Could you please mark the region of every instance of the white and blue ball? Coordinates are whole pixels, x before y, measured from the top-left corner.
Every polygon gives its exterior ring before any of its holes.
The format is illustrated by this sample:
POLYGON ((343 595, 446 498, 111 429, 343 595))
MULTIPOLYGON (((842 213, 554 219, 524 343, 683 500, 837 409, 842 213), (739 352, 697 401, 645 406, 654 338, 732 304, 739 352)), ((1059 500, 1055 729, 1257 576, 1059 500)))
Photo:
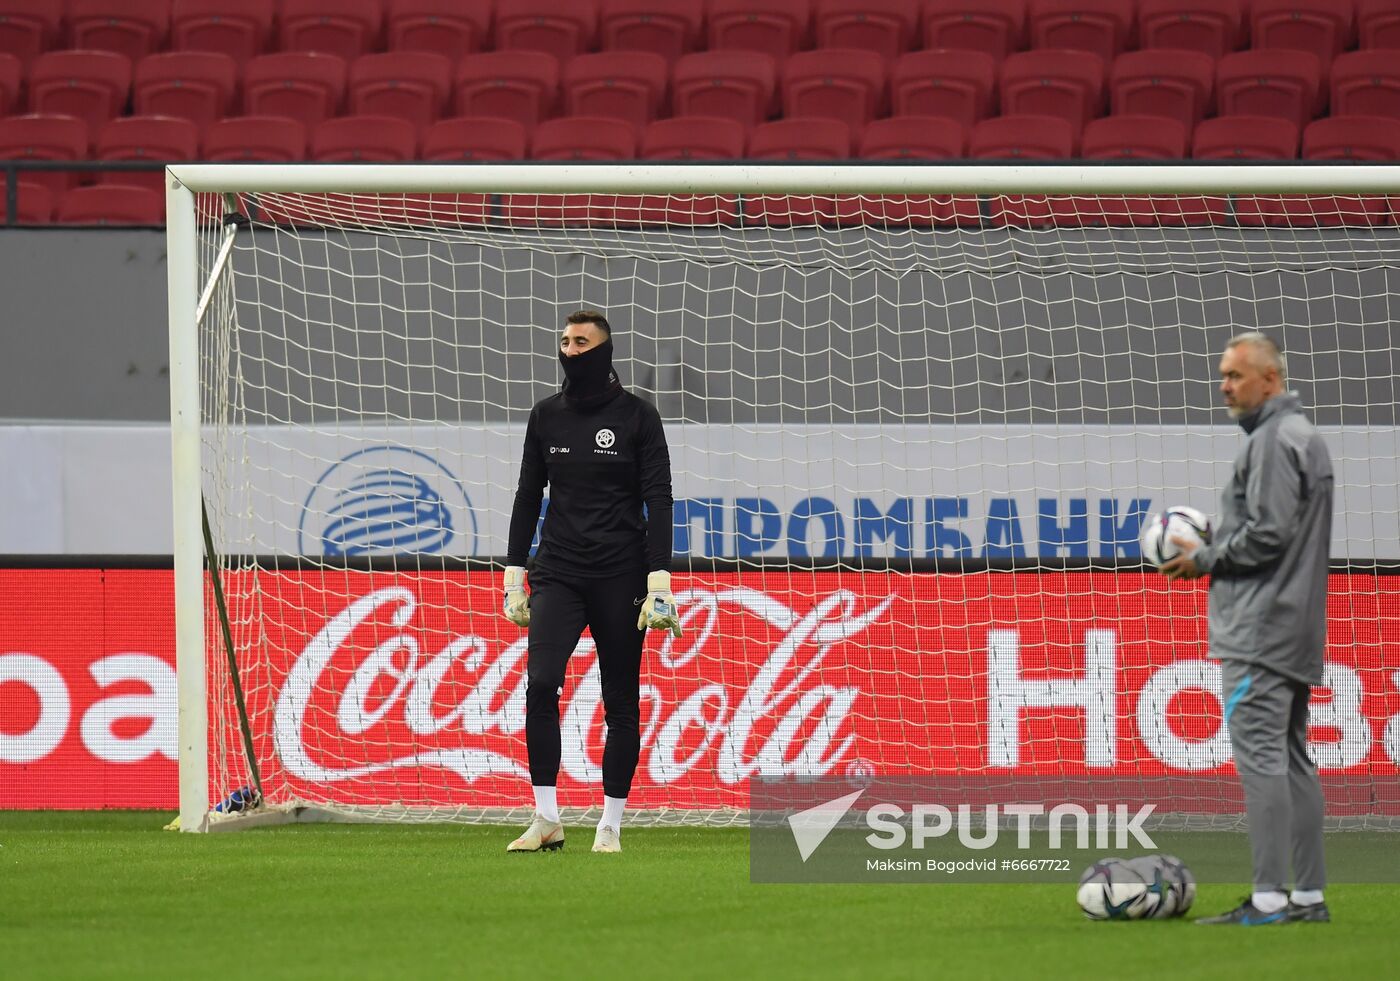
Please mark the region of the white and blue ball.
POLYGON ((1163 854, 1154 857, 1162 868, 1165 878, 1169 885, 1174 897, 1168 916, 1184 916, 1193 905, 1196 895, 1196 882, 1192 872, 1181 859, 1173 855, 1163 854))
POLYGON ((1128 865, 1141 876, 1147 888, 1147 908, 1142 918, 1161 919, 1169 918, 1176 915, 1178 896, 1176 883, 1159 855, 1148 855, 1128 859, 1128 865))
POLYGON ((1135 920, 1150 916, 1157 902, 1142 874, 1126 860, 1114 857, 1099 859, 1081 875, 1077 896, 1078 905, 1088 918, 1096 920, 1135 920))
POLYGON ((1155 566, 1159 567, 1179 554, 1182 549, 1171 540, 1178 537, 1194 541, 1198 544, 1210 544, 1212 533, 1211 521, 1202 511, 1186 506, 1173 506, 1151 516, 1143 528, 1141 543, 1143 557, 1155 566))

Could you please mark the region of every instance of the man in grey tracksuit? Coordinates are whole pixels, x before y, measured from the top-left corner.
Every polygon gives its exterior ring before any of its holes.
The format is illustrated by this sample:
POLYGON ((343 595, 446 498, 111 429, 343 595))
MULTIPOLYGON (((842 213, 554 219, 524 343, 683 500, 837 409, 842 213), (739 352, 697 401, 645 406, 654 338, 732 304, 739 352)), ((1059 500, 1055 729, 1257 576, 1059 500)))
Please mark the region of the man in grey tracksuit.
POLYGON ((1285 391, 1285 364, 1279 348, 1265 335, 1252 332, 1231 339, 1220 363, 1221 391, 1227 408, 1247 435, 1222 498, 1221 520, 1211 543, 1192 549, 1189 541, 1175 538, 1185 554, 1163 565, 1162 572, 1175 579, 1211 575, 1209 599, 1209 652, 1222 662, 1222 703, 1236 764, 1245 791, 1255 892, 1236 909, 1198 923, 1256 925, 1330 919, 1321 894, 1325 883, 1322 789, 1306 744, 1310 687, 1322 681, 1329 551, 1333 505, 1333 471, 1327 446, 1302 411, 1298 397, 1285 391), (1295 889, 1286 894, 1291 855, 1295 889))

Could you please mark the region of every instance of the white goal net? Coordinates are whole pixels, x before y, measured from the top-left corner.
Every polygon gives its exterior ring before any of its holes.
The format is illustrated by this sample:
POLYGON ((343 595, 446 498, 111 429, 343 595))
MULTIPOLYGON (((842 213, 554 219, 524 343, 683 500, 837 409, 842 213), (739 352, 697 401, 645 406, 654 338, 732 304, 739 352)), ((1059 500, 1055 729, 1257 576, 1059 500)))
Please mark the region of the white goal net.
MULTIPOLYGON (((1148 513, 1182 503, 1212 514, 1243 436, 1218 405, 1215 365, 1228 337, 1259 328, 1281 341, 1294 387, 1329 442, 1338 477, 1326 675, 1309 733, 1334 816, 1368 820, 1400 814, 1400 432, 1397 361, 1400 251, 1396 168, 585 168, 176 168, 170 229, 183 819, 188 827, 240 788, 259 787, 267 806, 383 819, 517 817, 531 806, 524 736, 525 635, 501 616, 500 573, 528 411, 559 387, 558 332, 570 311, 597 308, 612 321, 621 381, 660 409, 671 451, 675 505, 673 569, 685 636, 649 635, 643 662, 642 753, 628 810, 660 820, 742 821, 752 778, 972 773, 1102 778, 1181 813, 1231 821, 1243 811, 1220 710, 1218 664, 1206 658, 1205 584, 1171 584, 1141 562, 1137 540, 1148 513), (201 577, 200 499, 210 523, 212 576, 201 577)), ((591 638, 573 656, 563 697, 560 802, 570 809, 601 805, 602 702, 591 638)))

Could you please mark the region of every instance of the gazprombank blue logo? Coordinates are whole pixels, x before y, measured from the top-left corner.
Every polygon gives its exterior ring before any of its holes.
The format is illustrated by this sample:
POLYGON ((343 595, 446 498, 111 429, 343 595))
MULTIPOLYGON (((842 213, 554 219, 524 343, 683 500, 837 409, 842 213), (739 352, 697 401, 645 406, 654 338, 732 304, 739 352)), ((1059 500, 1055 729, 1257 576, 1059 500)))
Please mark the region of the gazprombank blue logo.
POLYGON ((477 523, 470 499, 455 475, 428 453, 400 446, 382 445, 356 450, 333 465, 320 476, 304 503, 298 531, 298 548, 303 555, 346 556, 400 553, 474 555, 477 547, 477 523))

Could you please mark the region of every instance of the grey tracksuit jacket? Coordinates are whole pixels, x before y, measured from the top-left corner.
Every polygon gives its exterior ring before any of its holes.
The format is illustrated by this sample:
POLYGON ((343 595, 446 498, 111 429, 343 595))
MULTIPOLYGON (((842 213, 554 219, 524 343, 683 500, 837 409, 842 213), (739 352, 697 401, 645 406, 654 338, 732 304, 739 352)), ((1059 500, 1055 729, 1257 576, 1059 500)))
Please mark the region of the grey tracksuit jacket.
POLYGON ((1254 663, 1296 681, 1317 685, 1321 681, 1325 638, 1328 563, 1333 511, 1333 471, 1329 451, 1293 394, 1279 394, 1239 421, 1248 436, 1234 463, 1233 475, 1222 493, 1221 515, 1211 543, 1196 550, 1196 564, 1212 577, 1209 596, 1209 643, 1212 656, 1254 663))

